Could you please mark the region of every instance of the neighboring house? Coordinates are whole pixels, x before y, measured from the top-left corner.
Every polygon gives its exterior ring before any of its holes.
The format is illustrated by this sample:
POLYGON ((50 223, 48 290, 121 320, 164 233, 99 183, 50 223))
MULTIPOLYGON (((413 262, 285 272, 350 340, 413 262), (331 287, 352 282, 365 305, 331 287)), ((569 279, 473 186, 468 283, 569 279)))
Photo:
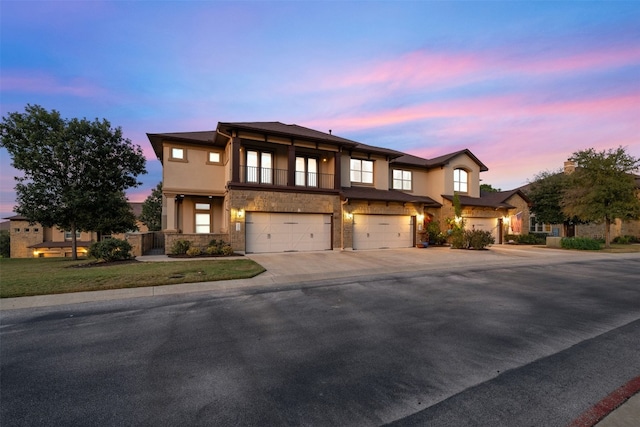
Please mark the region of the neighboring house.
MULTIPOLYGON (((530 233, 547 233, 554 236, 565 237, 586 237, 598 239, 605 239, 605 222, 575 223, 567 221, 563 224, 552 224, 537 222, 534 213, 529 214, 530 233)), ((625 220, 617 219, 611 223, 611 238, 622 236, 631 236, 640 237, 640 220, 625 220)), ((564 162, 563 172, 559 173, 569 174, 576 170, 576 166, 575 162, 569 160, 564 162)), ((640 199, 640 176, 634 174, 638 196, 640 199)), ((518 189, 525 194, 527 193, 532 184, 528 184, 518 189)))
POLYGON ((176 240, 188 240, 203 248, 213 239, 222 239, 231 243, 234 250, 248 253, 327 250, 345 248, 360 249, 414 247, 426 221, 437 220, 446 229, 446 219, 454 216, 451 200, 455 191, 460 194, 467 227, 492 231, 497 243, 508 230, 508 219, 519 214, 528 219, 528 199, 519 191, 480 195, 480 173, 489 169, 467 149, 433 159, 425 159, 385 148, 371 146, 307 128, 275 122, 221 123, 213 131, 147 134, 152 146, 163 167, 163 210, 162 221, 167 254, 176 240))
MULTIPOLYGON (((55 227, 44 227, 38 223, 30 223, 24 216, 16 215, 5 219, 9 219, 10 242, 11 258, 52 257, 72 257, 72 233, 68 231, 62 231, 55 227)), ((77 242, 77 256, 85 256, 92 243, 110 237, 124 238, 124 233, 111 236, 104 235, 94 232, 77 232, 76 236, 77 242)), ((142 211, 142 203, 130 203, 134 213, 138 218, 142 211)), ((146 226, 138 221, 139 232, 147 231, 146 226)))

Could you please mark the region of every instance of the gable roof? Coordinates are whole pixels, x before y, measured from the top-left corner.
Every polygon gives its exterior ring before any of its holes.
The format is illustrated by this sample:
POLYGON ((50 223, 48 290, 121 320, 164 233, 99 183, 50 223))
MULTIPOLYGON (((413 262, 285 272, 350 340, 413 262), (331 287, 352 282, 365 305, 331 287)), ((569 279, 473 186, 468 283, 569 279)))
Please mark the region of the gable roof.
MULTIPOLYGON (((481 192, 481 197, 472 197, 463 195, 459 195, 460 202, 462 206, 487 207, 497 209, 501 208, 512 209, 516 207, 506 202, 514 195, 518 195, 529 204, 530 201, 526 195, 519 189, 512 190, 499 192, 481 192)), ((449 195, 443 195, 443 198, 453 202, 453 196, 449 195)))
POLYGON ((171 140, 184 143, 204 144, 203 143, 214 145, 216 134, 216 130, 212 131, 181 132, 171 133, 157 133, 155 134, 147 133, 147 136, 151 143, 157 158, 161 161, 163 156, 162 143, 163 140, 171 140))
POLYGON ((243 130, 282 136, 287 137, 295 137, 319 142, 332 143, 352 147, 358 145, 357 142, 328 133, 326 133, 294 124, 286 124, 279 122, 219 122, 217 129, 224 132, 228 133, 232 130, 243 130))
POLYGON ((459 151, 447 154, 437 157, 431 159, 427 159, 404 153, 399 157, 393 160, 393 163, 427 168, 430 169, 443 166, 447 164, 455 158, 461 155, 468 155, 474 162, 480 166, 480 172, 488 171, 487 166, 482 163, 469 149, 465 149, 459 151))
POLYGON ((423 203, 430 207, 441 207, 442 205, 434 200, 426 196, 418 196, 396 190, 381 190, 370 187, 362 187, 355 186, 351 187, 342 187, 342 193, 345 198, 357 200, 370 200, 409 203, 423 203))

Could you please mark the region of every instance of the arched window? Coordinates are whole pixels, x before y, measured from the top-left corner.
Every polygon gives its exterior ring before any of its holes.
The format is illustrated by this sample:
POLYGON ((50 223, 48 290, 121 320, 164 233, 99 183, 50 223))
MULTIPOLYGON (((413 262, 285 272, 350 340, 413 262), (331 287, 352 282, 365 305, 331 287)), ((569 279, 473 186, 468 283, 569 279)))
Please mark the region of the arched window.
POLYGON ((462 193, 468 193, 468 172, 463 169, 458 168, 454 170, 454 191, 462 193))

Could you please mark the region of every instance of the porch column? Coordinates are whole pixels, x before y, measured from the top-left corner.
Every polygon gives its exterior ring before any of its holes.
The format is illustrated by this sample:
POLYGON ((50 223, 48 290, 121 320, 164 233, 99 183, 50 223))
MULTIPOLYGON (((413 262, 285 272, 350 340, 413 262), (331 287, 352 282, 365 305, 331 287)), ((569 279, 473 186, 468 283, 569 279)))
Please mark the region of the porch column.
POLYGON ((295 147, 293 141, 291 141, 291 145, 289 145, 288 152, 288 158, 287 181, 287 186, 295 186, 295 174, 296 170, 295 168, 296 162, 296 158, 295 147))
POLYGON ((177 202, 175 198, 176 198, 176 194, 167 193, 169 194, 165 194, 166 204, 163 208, 163 217, 166 213, 166 229, 163 231, 173 233, 177 232, 177 217, 176 215, 177 211, 176 206, 177 202))
POLYGON ((235 136, 235 131, 232 140, 232 155, 231 153, 232 160, 232 182, 236 182, 236 183, 240 182, 240 139, 239 137, 235 136))
POLYGON ((334 153, 334 165, 335 163, 334 172, 334 189, 339 190, 341 187, 341 151, 339 151, 334 153))

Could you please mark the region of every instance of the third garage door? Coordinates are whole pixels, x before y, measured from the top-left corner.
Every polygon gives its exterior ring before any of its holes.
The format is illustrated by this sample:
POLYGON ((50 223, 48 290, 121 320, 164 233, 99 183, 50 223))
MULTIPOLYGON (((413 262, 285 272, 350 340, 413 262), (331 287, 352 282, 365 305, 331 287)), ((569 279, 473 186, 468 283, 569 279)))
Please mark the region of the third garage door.
POLYGON ((330 214, 266 213, 248 212, 246 218, 246 252, 251 253, 327 250, 332 249, 331 240, 331 229, 332 219, 330 214))
POLYGON ((393 215, 354 215, 353 244, 353 249, 368 249, 413 247, 413 220, 411 216, 393 215))

